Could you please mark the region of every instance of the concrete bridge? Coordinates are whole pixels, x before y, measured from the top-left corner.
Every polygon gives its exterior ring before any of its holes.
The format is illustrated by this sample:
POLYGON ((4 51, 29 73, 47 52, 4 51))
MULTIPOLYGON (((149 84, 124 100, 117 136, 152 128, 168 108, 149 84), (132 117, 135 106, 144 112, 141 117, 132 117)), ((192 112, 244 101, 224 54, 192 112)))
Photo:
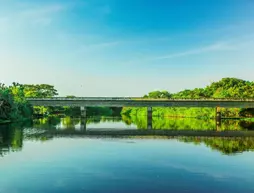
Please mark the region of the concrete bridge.
POLYGON ((220 109, 221 107, 226 108, 254 108, 254 99, 149 99, 134 97, 77 97, 73 98, 61 97, 55 97, 53 98, 27 98, 30 104, 34 106, 63 106, 80 107, 81 111, 81 117, 86 117, 86 107, 147 107, 147 120, 148 128, 152 128, 152 108, 155 107, 206 107, 215 108, 215 113, 216 121, 218 125, 221 123, 221 116, 220 109))

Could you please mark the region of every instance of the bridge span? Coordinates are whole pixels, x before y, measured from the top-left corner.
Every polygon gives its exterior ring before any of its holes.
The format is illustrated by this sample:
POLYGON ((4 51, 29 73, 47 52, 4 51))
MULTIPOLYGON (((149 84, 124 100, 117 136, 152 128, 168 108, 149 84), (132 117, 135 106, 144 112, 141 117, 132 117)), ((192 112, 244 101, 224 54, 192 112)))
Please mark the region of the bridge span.
POLYGON ((53 98, 27 98, 31 105, 36 106, 74 106, 79 107, 83 106, 88 107, 96 107, 100 106, 109 107, 209 107, 216 108, 214 107, 237 108, 254 108, 254 99, 149 99, 141 98, 119 97, 77 97, 73 98, 61 97, 55 97, 53 98))
POLYGON ((147 107, 147 120, 148 128, 152 128, 152 108, 155 107, 205 107, 216 108, 215 113, 216 121, 219 125, 221 121, 221 114, 220 109, 221 107, 226 108, 254 108, 254 99, 150 99, 134 97, 76 97, 72 98, 64 97, 54 97, 52 98, 27 98, 29 103, 34 106, 61 106, 80 107, 81 111, 81 117, 86 117, 86 107, 147 107))

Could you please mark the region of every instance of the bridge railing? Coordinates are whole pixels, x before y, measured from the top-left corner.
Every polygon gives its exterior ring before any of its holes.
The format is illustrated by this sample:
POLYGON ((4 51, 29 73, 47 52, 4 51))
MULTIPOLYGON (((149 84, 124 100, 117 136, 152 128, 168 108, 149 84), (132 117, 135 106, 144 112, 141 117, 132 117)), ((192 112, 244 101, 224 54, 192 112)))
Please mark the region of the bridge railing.
POLYGON ((30 101, 34 101, 39 100, 37 101, 46 100, 53 100, 60 101, 58 100, 69 101, 88 100, 106 100, 104 101, 111 100, 133 100, 150 101, 249 101, 254 102, 254 98, 195 98, 189 99, 191 98, 186 98, 176 99, 178 98, 164 99, 161 98, 157 99, 146 98, 136 97, 77 97, 73 98, 63 97, 49 97, 47 98, 28 98, 26 99, 30 101))

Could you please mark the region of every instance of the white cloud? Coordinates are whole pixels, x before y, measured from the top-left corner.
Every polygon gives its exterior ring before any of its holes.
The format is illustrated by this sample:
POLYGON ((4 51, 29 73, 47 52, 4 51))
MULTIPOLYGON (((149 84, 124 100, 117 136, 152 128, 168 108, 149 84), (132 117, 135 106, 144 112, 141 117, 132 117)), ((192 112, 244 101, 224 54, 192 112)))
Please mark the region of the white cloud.
POLYGON ((217 43, 203 47, 202 47, 195 49, 190 50, 177 53, 175 53, 167 55, 156 57, 151 60, 169 59, 171 58, 182 57, 192 55, 200 54, 208 52, 221 51, 225 51, 234 50, 237 48, 226 43, 220 42, 218 43, 217 43))
POLYGON ((18 16, 22 22, 26 23, 28 22, 32 24, 45 26, 51 24, 56 14, 57 14, 65 9, 66 8, 62 5, 48 5, 43 7, 37 8, 32 8, 22 11, 18 14, 18 16))
POLYGON ((8 10, 8 13, 5 9, 5 13, 0 19, 0 32, 4 30, 1 29, 15 30, 18 28, 24 27, 24 26, 33 24, 34 25, 40 25, 45 26, 51 24, 52 22, 60 12, 64 11, 67 7, 66 5, 62 4, 50 4, 48 5, 42 5, 38 6, 26 5, 24 8, 22 5, 22 9, 19 8, 8 10))
POLYGON ((57 5, 49 5, 42 7, 36 8, 32 8, 25 10, 21 11, 20 14, 21 16, 26 17, 36 17, 45 16, 51 14, 58 13, 60 11, 64 10, 65 6, 59 4, 57 5))
MULTIPOLYGON (((252 77, 251 71, 254 67, 247 67, 253 60, 253 37, 238 38, 230 36, 225 39, 221 36, 217 36, 226 42, 216 42, 200 46, 200 42, 210 39, 200 35, 188 50, 189 41, 194 42, 193 36, 179 37, 172 36, 164 37, 159 34, 151 35, 147 34, 137 35, 119 34, 114 37, 101 29, 92 31, 94 25, 98 28, 96 20, 92 23, 81 21, 82 26, 86 26, 81 30, 79 24, 70 30, 63 28, 49 31, 54 33, 47 34, 42 38, 39 27, 50 26, 60 19, 62 13, 71 9, 70 4, 49 4, 45 5, 27 4, 3 15, 3 8, 0 8, 0 34, 3 30, 7 35, 1 35, 0 56, 0 80, 9 83, 14 81, 24 83, 45 83, 54 84, 62 95, 72 94, 80 96, 140 96, 154 89, 164 89, 172 91, 177 91, 185 88, 200 87, 212 80, 221 78, 225 76, 242 76, 243 79, 252 77), (186 61, 194 70, 189 72, 190 68, 178 69, 171 66, 181 66, 186 61), (177 51, 169 51, 174 44, 183 48, 177 51), (200 73, 194 73, 197 64, 203 67, 198 69, 200 73), (200 61, 199 57, 210 53, 214 55, 205 57, 200 61), (224 64, 236 65, 235 69, 226 67, 224 64), (191 73, 189 75, 183 75, 183 71, 191 73), (186 59, 178 64, 178 59, 186 59), (242 69, 242 63, 245 67, 243 71, 237 69, 242 69), (33 37, 29 43, 30 33, 33 37), (213 57, 216 53, 221 57, 213 57), (34 27, 30 32, 30 26, 34 27), (221 65, 220 70, 216 68, 221 65), (186 41, 186 45, 181 45, 186 41), (177 42, 178 38, 182 40, 177 42)), ((101 12, 108 15, 111 11, 110 7, 104 7, 101 12)))
POLYGON ((218 42, 213 44, 197 48, 195 48, 185 51, 174 53, 166 55, 157 56, 149 57, 145 57, 140 59, 127 61, 128 62, 121 63, 124 65, 128 65, 135 64, 143 62, 151 62, 159 60, 169 59, 178 58, 184 57, 192 55, 197 55, 212 52, 228 51, 237 50, 238 48, 238 46, 236 45, 232 45, 228 43, 224 42, 218 42))

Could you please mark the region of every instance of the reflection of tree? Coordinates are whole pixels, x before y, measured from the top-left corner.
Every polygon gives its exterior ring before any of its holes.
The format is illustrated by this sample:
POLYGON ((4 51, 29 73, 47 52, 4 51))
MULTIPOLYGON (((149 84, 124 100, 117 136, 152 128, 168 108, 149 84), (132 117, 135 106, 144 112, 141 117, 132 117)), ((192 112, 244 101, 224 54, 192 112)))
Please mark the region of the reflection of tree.
POLYGON ((11 144, 12 151, 20 151, 22 149, 23 143, 23 132, 21 128, 16 128, 14 129, 13 130, 11 144))
POLYGON ((134 116, 130 117, 133 124, 137 125, 138 130, 139 129, 143 129, 147 128, 147 117, 145 116, 134 116))
POLYGON ((0 156, 2 156, 9 152, 10 150, 11 139, 10 138, 10 130, 9 130, 7 125, 2 125, 0 128, 0 156))
POLYGON ((241 121, 240 124, 243 128, 248 128, 246 129, 254 130, 254 122, 252 121, 241 121))
POLYGON ((38 140, 43 141, 48 140, 53 138, 53 137, 47 134, 43 135, 41 135, 42 129, 36 129, 32 128, 32 124, 28 122, 20 122, 22 123, 18 123, 7 125, 1 125, 0 128, 0 156, 2 156, 10 152, 12 152, 21 151, 23 146, 23 140, 38 140), (23 128, 26 127, 26 129, 23 128))
POLYGON ((131 125, 132 123, 132 121, 131 117, 123 115, 122 117, 122 121, 127 125, 131 125))
POLYGON ((228 155, 231 154, 240 153, 246 151, 253 151, 254 149, 254 138, 252 137, 243 137, 229 138, 209 137, 180 137, 179 140, 184 142, 191 143, 199 144, 203 143, 205 144, 212 149, 217 150, 223 153, 228 155))
POLYGON ((100 121, 101 122, 121 122, 122 121, 121 117, 109 117, 101 116, 100 121))
MULTIPOLYGON (((60 126, 62 130, 63 129, 75 129, 75 126, 79 124, 80 124, 81 118, 74 118, 69 116, 63 117, 65 118, 60 118, 56 116, 51 116, 53 117, 48 117, 39 119, 35 119, 33 122, 33 126, 38 129, 45 129, 43 130, 56 129, 60 126)), ((120 122, 122 121, 121 117, 109 117, 101 116, 98 116, 94 117, 90 117, 86 118, 86 123, 87 125, 92 123, 111 122, 120 122)))
POLYGON ((96 117, 91 117, 87 118, 87 124, 94 123, 110 122, 121 122, 122 120, 122 118, 120 117, 114 117, 98 116, 94 116, 96 117))
MULTIPOLYGON (((49 117, 47 118, 34 120, 33 125, 28 121, 26 125, 18 124, 4 125, 0 126, 0 155, 4 155, 12 151, 21 151, 23 144, 23 140, 36 140, 45 141, 53 138, 57 126, 62 125, 66 129, 73 129, 76 125, 80 123, 80 118, 75 118, 67 117, 63 118, 55 117, 49 117), (53 133, 49 132, 53 131, 53 133)), ((232 154, 245 151, 254 150, 254 138, 248 137, 241 138, 205 137, 178 137, 180 141, 198 144, 204 143, 209 147, 225 154, 232 154)), ((153 117, 153 127, 156 131, 158 129, 167 130, 194 130, 196 131, 215 130, 215 120, 189 119, 183 118, 181 119, 153 117)), ((144 129, 147 128, 147 116, 135 116, 129 117, 125 116, 121 117, 102 117, 98 116, 96 117, 90 117, 86 119, 88 124, 104 122, 117 122, 124 121, 127 125, 134 124, 140 129, 144 129)), ((223 120, 220 130, 242 130, 245 128, 253 128, 254 123, 250 121, 246 122, 235 120, 223 120)), ((138 130, 142 132, 148 132, 145 130, 138 130)))
POLYGON ((80 120, 80 119, 68 117, 69 116, 66 117, 61 119, 61 122, 63 126, 67 129, 75 129, 75 125, 79 124, 80 120))
MULTIPOLYGON (((185 118, 169 118, 157 117, 153 117, 152 126, 153 124, 153 129, 159 129, 180 130, 215 130, 216 128, 215 121, 212 119, 205 119, 185 118)), ((139 129, 143 129, 147 128, 147 117, 145 116, 132 116, 130 117, 126 116, 121 117, 126 124, 130 124, 132 123, 136 125, 139 129)), ((224 120, 222 121, 222 125, 219 127, 220 131, 229 130, 241 130, 245 129, 243 122, 238 120, 234 120, 230 119, 231 120, 224 120)))
POLYGON ((0 155, 3 155, 11 151, 19 151, 22 149, 23 143, 23 135, 22 128, 18 125, 2 125, 0 128, 0 155))
POLYGON ((52 135, 45 133, 41 133, 39 128, 39 130, 35 130, 31 128, 29 129, 27 129, 23 130, 27 133, 24 134, 24 138, 25 140, 36 141, 42 141, 40 142, 48 141, 53 139, 53 135, 52 135), (32 129, 34 131, 30 132, 32 131, 28 131, 32 129))
POLYGON ((87 124, 94 123, 100 123, 101 119, 101 117, 99 116, 95 116, 97 117, 91 117, 87 118, 87 123, 86 121, 87 124))
POLYGON ((53 129, 51 128, 55 129, 57 125, 61 123, 61 121, 60 117, 54 116, 50 117, 47 117, 39 119, 37 119, 33 120, 33 125, 35 128, 48 129, 53 129))

